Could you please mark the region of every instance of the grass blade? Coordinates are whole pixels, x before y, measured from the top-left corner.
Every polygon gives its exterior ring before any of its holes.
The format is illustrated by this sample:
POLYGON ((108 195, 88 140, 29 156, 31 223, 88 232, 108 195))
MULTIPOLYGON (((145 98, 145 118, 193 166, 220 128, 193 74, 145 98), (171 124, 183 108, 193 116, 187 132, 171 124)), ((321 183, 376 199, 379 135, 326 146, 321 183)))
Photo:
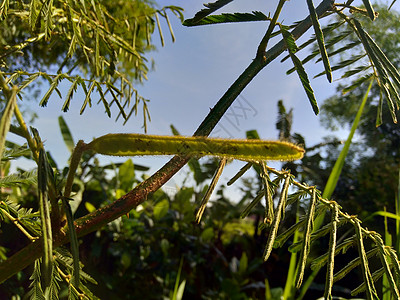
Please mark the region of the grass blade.
POLYGON ((373 81, 371 80, 363 99, 362 100, 360 107, 355 118, 349 134, 344 146, 333 168, 326 185, 324 189, 322 197, 328 199, 331 197, 334 190, 336 186, 344 164, 352 139, 357 128, 370 91, 373 81))

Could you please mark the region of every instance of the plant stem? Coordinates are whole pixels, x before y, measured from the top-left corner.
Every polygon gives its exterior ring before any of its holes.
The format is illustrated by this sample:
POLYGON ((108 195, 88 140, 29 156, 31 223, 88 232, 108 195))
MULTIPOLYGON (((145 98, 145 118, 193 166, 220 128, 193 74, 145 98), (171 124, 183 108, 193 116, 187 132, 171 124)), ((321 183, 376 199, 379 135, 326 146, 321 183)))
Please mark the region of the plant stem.
POLYGON ((5 210, 3 209, 1 209, 2 213, 9 218, 12 223, 17 226, 20 231, 31 241, 34 241, 39 238, 37 237, 32 237, 27 231, 20 223, 18 219, 19 218, 15 218, 5 210))
POLYGON ((270 38, 273 30, 277 23, 278 18, 282 10, 282 8, 284 4, 287 0, 280 0, 276 9, 274 13, 274 15, 270 23, 266 33, 263 38, 258 48, 257 53, 257 57, 262 57, 263 53, 265 52, 270 38))
POLYGON ((36 142, 35 141, 31 136, 24 120, 21 112, 19 109, 18 105, 16 105, 14 113, 20 127, 23 133, 25 139, 27 140, 30 151, 31 150, 33 158, 37 164, 39 158, 39 154, 36 142))
MULTIPOLYGON (((108 223, 127 213, 138 205, 146 200, 149 193, 155 192, 183 167, 191 157, 185 157, 175 156, 158 171, 153 175, 122 197, 114 202, 91 213, 75 221, 75 225, 78 237, 82 236, 99 229, 108 223)), ((265 53, 263 57, 254 59, 211 110, 194 134, 196 136, 208 136, 234 101, 255 76, 266 66, 282 53, 286 50, 285 42, 282 40, 265 53)), ((43 248, 41 242, 36 241, 21 250, 0 264, 0 284, 19 271, 23 269, 32 263, 43 254, 43 248)), ((312 25, 310 17, 306 17, 292 32, 292 34, 296 40, 305 33, 312 25)), ((324 0, 316 9, 318 15, 322 15, 333 7, 334 0, 324 0)), ((59 231, 54 242, 54 248, 68 242, 68 239, 63 231, 59 231)))

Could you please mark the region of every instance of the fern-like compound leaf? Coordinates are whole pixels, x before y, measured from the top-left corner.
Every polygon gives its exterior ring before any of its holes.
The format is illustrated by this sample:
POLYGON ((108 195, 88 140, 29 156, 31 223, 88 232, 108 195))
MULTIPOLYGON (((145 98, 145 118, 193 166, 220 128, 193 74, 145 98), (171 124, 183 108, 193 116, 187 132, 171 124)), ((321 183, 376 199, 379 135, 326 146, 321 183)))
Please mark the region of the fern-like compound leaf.
POLYGON ((274 204, 272 196, 273 192, 270 185, 270 180, 267 169, 266 168, 266 163, 264 162, 260 162, 262 170, 261 176, 263 181, 264 186, 265 208, 265 217, 264 222, 267 226, 271 223, 274 218, 274 204))
POLYGON ((381 237, 375 234, 375 238, 377 246, 379 251, 378 254, 387 277, 387 279, 389 283, 392 294, 396 299, 400 299, 400 295, 398 287, 394 277, 391 271, 391 269, 389 261, 389 256, 385 248, 385 246, 381 237))
POLYGON ((233 1, 234 0, 217 0, 217 1, 210 3, 205 4, 203 5, 207 8, 201 10, 195 14, 195 16, 191 19, 185 20, 182 25, 189 26, 187 23, 192 24, 196 24, 207 16, 226 5, 233 1))
POLYGON ((204 18, 198 22, 193 23, 189 20, 184 21, 183 25, 188 26, 195 26, 206 25, 226 23, 250 22, 259 21, 270 21, 271 19, 263 13, 258 11, 254 11, 251 13, 224 13, 220 15, 212 15, 204 18))

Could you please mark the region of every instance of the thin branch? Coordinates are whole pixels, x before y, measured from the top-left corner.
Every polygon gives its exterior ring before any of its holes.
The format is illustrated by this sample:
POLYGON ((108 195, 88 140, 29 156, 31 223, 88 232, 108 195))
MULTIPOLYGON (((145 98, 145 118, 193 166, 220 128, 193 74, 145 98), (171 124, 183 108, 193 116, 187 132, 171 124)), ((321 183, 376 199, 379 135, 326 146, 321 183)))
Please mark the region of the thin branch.
POLYGON ((270 23, 266 33, 262 39, 257 51, 257 57, 261 57, 266 50, 269 41, 273 30, 277 24, 277 21, 280 14, 283 6, 286 1, 287 0, 280 0, 274 14, 273 18, 270 23))
POLYGON ((5 210, 1 208, 0 208, 3 214, 7 216, 14 225, 16 225, 19 230, 31 241, 34 241, 38 239, 38 237, 34 237, 30 235, 27 231, 20 223, 18 218, 15 218, 5 210))

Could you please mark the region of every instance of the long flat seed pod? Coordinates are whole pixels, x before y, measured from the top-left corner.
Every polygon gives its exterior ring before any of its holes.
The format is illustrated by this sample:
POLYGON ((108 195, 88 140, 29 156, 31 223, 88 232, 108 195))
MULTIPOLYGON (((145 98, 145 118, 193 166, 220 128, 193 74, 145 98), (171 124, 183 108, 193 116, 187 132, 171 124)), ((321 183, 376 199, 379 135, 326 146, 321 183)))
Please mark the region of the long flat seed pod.
POLYGON ((100 154, 116 156, 159 155, 171 155, 194 156, 199 157, 208 155, 226 158, 237 159, 247 161, 274 160, 293 160, 303 158, 304 149, 290 143, 278 141, 250 140, 218 139, 214 139, 202 137, 160 136, 136 134, 108 134, 94 140, 86 146, 86 150, 92 150, 100 154))
POLYGON ((196 222, 199 223, 209 200, 213 191, 214 190, 219 179, 226 164, 226 159, 222 159, 219 164, 218 168, 215 172, 211 182, 203 198, 200 206, 198 211, 196 215, 196 222))
POLYGON ((281 194, 277 207, 275 211, 274 219, 272 223, 267 242, 264 252, 263 257, 265 262, 268 259, 273 247, 274 242, 278 229, 281 219, 281 214, 285 207, 286 199, 287 195, 287 191, 289 187, 290 179, 290 175, 286 173, 285 178, 285 182, 282 188, 281 194))
POLYGON ((336 245, 337 231, 337 227, 339 211, 338 207, 335 202, 334 204, 333 202, 333 207, 331 210, 331 230, 329 246, 328 259, 328 264, 326 276, 325 289, 324 298, 330 300, 332 300, 332 296, 331 291, 332 293, 333 280, 334 264, 334 260, 336 245))
POLYGON ((374 286, 373 279, 370 272, 368 265, 368 261, 365 250, 363 242, 363 236, 361 227, 360 222, 359 220, 355 220, 354 225, 356 233, 359 253, 360 259, 361 257, 361 263, 362 273, 364 280, 365 285, 366 283, 366 291, 367 299, 369 300, 380 299, 377 295, 376 290, 374 286))
POLYGON ((314 188, 312 192, 312 197, 310 201, 307 217, 307 223, 304 232, 303 245, 299 260, 299 266, 296 278, 296 287, 298 288, 301 286, 304 274, 307 258, 309 253, 310 247, 311 234, 313 230, 313 223, 315 208, 317 200, 316 193, 316 189, 314 188))

